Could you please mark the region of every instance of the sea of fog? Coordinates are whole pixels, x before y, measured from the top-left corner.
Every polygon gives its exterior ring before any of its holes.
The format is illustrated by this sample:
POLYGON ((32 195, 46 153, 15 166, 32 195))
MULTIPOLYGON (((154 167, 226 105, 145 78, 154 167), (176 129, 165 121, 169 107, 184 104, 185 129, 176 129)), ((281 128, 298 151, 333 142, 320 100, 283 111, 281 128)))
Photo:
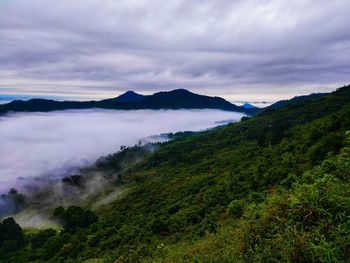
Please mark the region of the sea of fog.
POLYGON ((140 110, 124 111, 102 110, 70 110, 45 113, 16 113, 0 116, 0 193, 13 186, 17 187, 24 178, 47 177, 61 177, 67 175, 80 167, 93 164, 99 157, 118 151, 121 145, 130 146, 137 144, 140 139, 147 140, 148 136, 164 133, 183 131, 198 131, 213 127, 224 123, 238 121, 244 114, 217 110, 140 110))

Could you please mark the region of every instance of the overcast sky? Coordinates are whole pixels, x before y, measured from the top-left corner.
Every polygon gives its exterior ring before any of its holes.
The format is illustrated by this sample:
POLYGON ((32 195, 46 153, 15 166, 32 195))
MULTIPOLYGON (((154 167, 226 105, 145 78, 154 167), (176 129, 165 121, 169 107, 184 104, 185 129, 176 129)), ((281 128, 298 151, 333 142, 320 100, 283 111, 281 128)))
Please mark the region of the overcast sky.
POLYGON ((79 98, 102 98, 111 97, 130 89, 147 94, 162 90, 185 88, 198 93, 222 96, 230 100, 269 101, 317 91, 330 91, 349 82, 350 70, 350 0, 217 0, 213 1, 201 0, 152 1, 142 0, 0 0, 0 94, 53 95, 79 98))

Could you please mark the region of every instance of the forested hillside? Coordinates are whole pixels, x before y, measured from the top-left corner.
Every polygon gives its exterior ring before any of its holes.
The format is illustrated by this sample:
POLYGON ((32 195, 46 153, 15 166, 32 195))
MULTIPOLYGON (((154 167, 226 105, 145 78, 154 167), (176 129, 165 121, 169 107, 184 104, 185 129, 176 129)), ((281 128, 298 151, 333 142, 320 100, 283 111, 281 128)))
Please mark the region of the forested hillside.
POLYGON ((244 117, 242 121, 204 132, 178 135, 172 141, 155 146, 149 151, 150 145, 125 149, 98 162, 95 168, 108 173, 113 179, 115 189, 122 187, 126 190, 118 199, 92 212, 92 206, 56 208, 51 215, 63 226, 62 230, 22 231, 11 218, 0 225, 0 262, 346 262, 350 257, 350 85, 326 96, 287 105, 278 109, 270 109, 251 117, 244 117), (9 226, 16 230, 11 234, 5 234, 9 226))

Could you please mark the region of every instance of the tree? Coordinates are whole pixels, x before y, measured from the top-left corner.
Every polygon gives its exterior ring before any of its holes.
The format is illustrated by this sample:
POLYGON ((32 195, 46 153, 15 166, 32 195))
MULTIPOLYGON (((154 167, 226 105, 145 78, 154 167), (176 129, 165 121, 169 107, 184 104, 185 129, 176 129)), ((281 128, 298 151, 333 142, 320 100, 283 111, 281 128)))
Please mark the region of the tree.
POLYGON ((17 246, 23 245, 24 241, 24 236, 22 228, 18 225, 12 217, 6 219, 1 223, 0 224, 0 246, 2 246, 5 242, 10 241, 17 246))
POLYGON ((52 237, 53 237, 56 235, 56 231, 52 229, 46 229, 42 231, 41 231, 33 236, 31 240, 31 245, 32 249, 35 249, 43 246, 46 241, 52 237))
POLYGON ((62 223, 65 230, 69 232, 74 232, 79 228, 85 228, 96 222, 98 218, 91 210, 80 208, 82 207, 75 206, 71 206, 66 209, 66 211, 63 207, 59 207, 55 209, 53 215, 62 223))

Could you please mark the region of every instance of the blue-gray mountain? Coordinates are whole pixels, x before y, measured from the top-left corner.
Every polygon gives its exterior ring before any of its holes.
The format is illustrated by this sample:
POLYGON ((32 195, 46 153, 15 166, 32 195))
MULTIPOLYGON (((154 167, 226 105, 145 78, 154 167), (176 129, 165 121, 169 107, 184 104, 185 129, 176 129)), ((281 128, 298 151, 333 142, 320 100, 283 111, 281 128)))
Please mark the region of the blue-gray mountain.
POLYGON ((96 108, 122 110, 149 109, 217 109, 231 111, 242 112, 248 114, 255 114, 260 109, 242 107, 233 104, 220 97, 213 97, 196 94, 184 89, 178 89, 167 92, 159 92, 152 95, 141 95, 131 91, 129 91, 115 98, 98 101, 86 101, 82 102, 78 101, 59 101, 43 99, 32 99, 27 101, 17 100, 11 102, 0 106, 0 113, 13 112, 26 112, 41 111, 45 112, 57 110, 76 109, 83 109, 96 108))

